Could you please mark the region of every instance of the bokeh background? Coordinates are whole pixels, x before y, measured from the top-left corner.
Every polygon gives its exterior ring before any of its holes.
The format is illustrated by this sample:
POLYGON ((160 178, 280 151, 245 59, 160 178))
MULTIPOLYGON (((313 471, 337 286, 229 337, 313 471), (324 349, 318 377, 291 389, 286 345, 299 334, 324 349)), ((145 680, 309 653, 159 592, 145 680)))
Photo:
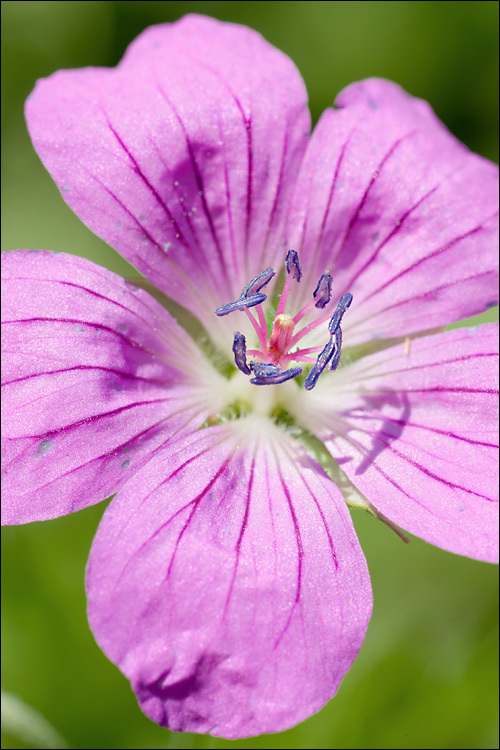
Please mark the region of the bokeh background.
MULTIPOLYGON (((372 575, 375 605, 373 617, 363 649, 336 696, 320 713, 292 730, 281 734, 232 742, 202 736, 177 734, 158 727, 142 715, 126 680, 95 646, 85 616, 84 571, 90 545, 104 508, 102 504, 67 518, 2 531, 2 686, 44 717, 73 748, 498 748, 498 575, 495 567, 448 554, 413 538, 406 546, 387 528, 359 510, 352 514, 372 575)), ((498 161, 498 2, 326 2, 207 2, 9 1, 2 2, 2 170, 3 176, 2 249, 30 247, 65 251, 85 256, 121 274, 131 273, 127 263, 82 225, 66 206, 33 151, 24 124, 23 103, 37 79, 62 68, 115 65, 135 35, 150 24, 174 20, 191 11, 250 25, 291 56, 306 79, 314 121, 345 85, 369 75, 394 79, 412 93, 429 100, 441 119, 469 147, 492 160, 498 161)), ((2 748, 56 747, 39 717, 10 699, 6 700, 7 730, 2 733, 2 748)))

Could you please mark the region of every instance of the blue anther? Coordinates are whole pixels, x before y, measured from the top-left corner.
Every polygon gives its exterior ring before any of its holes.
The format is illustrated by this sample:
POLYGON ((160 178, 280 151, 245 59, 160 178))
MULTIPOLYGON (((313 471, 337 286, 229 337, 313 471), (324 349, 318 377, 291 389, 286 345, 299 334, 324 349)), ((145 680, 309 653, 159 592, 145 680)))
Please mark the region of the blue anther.
POLYGON ((258 293, 248 297, 242 297, 236 301, 231 303, 228 303, 216 309, 215 314, 218 316, 224 316, 234 311, 252 307, 262 303, 267 299, 266 295, 262 293, 258 293))
POLYGON ((235 363, 239 370, 243 372, 245 375, 249 375, 251 372, 246 360, 246 343, 245 336, 239 332, 235 332, 232 349, 234 356, 235 363))
POLYGON ((244 287, 238 300, 221 306, 215 310, 215 314, 219 316, 224 316, 234 311, 256 306, 264 302, 267 298, 266 294, 260 293, 260 289, 264 287, 271 279, 275 275, 275 271, 271 268, 267 268, 255 277, 244 287))
POLYGON ((328 367, 330 371, 335 371, 339 363, 341 355, 342 343, 342 331, 339 325, 335 333, 335 344, 336 348, 333 356, 328 363, 328 367))
POLYGON ((318 298, 314 306, 319 309, 323 309, 330 301, 331 294, 332 276, 326 272, 322 274, 322 275, 313 294, 314 298, 318 297, 318 298))
POLYGON ((341 297, 339 301, 336 309, 329 323, 329 332, 332 336, 339 326, 343 316, 346 311, 350 305, 352 301, 353 297, 351 293, 346 293, 341 297))
POLYGON ((264 363, 252 362, 250 365, 250 369, 257 377, 261 378, 270 377, 280 373, 280 368, 277 364, 264 363))
POLYGON ((277 372, 273 375, 270 371, 269 374, 261 374, 256 372, 256 376, 250 380, 250 383, 256 385, 273 385, 282 383, 294 378, 301 374, 303 368, 299 367, 291 368, 285 371, 280 371, 279 367, 270 365, 272 367, 276 367, 277 372))
POLYGON ((293 273, 293 279, 300 283, 302 273, 297 252, 293 250, 289 250, 286 257, 285 261, 287 272, 288 274, 293 273))
POLYGON ((251 280, 244 288, 240 296, 240 299, 256 295, 264 286, 268 284, 271 279, 275 274, 274 268, 267 268, 251 280))
POLYGON ((336 352, 336 344, 332 337, 325 346, 319 355, 316 362, 307 376, 304 384, 305 390, 311 390, 316 384, 319 377, 336 352))

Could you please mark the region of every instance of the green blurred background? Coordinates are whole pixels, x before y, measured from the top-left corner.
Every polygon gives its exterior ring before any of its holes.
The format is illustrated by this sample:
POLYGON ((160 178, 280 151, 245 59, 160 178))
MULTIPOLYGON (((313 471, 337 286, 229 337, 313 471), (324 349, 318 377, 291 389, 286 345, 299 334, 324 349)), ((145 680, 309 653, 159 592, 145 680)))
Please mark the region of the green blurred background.
MULTIPOLYGON (((86 622, 83 576, 89 548, 104 508, 102 504, 61 520, 2 530, 2 685, 45 716, 73 748, 498 748, 498 575, 495 567, 447 554, 414 538, 407 547, 383 525, 359 511, 352 515, 370 567, 374 591, 374 614, 363 649, 336 696, 320 713, 287 733, 234 742, 171 733, 156 726, 142 715, 126 680, 96 647, 86 622)), ((128 43, 147 25, 174 20, 191 11, 250 25, 291 56, 306 79, 314 121, 341 88, 355 80, 372 75, 394 79, 412 93, 429 100, 442 121, 474 151, 498 161, 498 2, 243 2, 178 2, 38 1, 2 1, 2 105, 3 178, 2 249, 33 247, 79 253, 123 275, 131 272, 125 261, 87 230, 69 210, 33 152, 24 124, 23 103, 37 79, 61 68, 116 65, 128 43)), ((2 735, 2 748, 54 747, 54 741, 38 742, 12 728, 2 735)), ((24 733, 34 728, 34 720, 25 720, 24 733)))

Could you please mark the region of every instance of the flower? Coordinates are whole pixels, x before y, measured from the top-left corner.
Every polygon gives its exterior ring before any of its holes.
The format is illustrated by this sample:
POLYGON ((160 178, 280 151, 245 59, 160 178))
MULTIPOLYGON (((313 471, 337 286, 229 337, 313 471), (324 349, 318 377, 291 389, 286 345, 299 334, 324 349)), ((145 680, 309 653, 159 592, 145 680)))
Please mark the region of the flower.
POLYGON ((373 79, 349 86, 323 115, 310 138, 305 86, 291 61, 251 30, 190 15, 175 24, 149 28, 132 44, 116 70, 62 71, 38 83, 26 106, 27 122, 36 149, 73 211, 140 270, 147 281, 131 283, 79 257, 40 251, 14 251, 3 255, 3 522, 13 524, 58 517, 117 494, 105 512, 90 553, 87 576, 89 622, 99 646, 129 679, 145 714, 161 725, 233 738, 286 729, 319 709, 333 696, 361 646, 371 613, 371 582, 345 501, 447 550, 481 560, 496 561, 496 326, 435 332, 447 323, 481 312, 497 300, 497 169, 452 138, 428 106, 387 81, 373 79), (140 285, 175 302, 177 320, 140 285))

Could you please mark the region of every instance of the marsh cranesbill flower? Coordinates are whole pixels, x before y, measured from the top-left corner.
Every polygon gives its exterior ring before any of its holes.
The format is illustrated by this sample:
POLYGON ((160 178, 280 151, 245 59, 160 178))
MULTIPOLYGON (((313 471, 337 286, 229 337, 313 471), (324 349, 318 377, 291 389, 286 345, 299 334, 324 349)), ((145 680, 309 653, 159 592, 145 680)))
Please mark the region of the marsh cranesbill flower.
POLYGON ((134 41, 117 68, 62 71, 38 83, 25 108, 34 146, 71 209, 95 232, 131 262, 145 278, 135 284, 76 256, 39 251, 10 252, 4 256, 3 521, 12 524, 58 517, 117 494, 105 512, 90 553, 87 576, 89 622, 98 644, 129 679, 145 714, 161 725, 233 738, 286 729, 318 710, 333 696, 361 646, 371 613, 371 585, 346 503, 367 508, 371 513, 451 552, 486 561, 496 560, 495 325, 436 333, 445 324, 483 311, 496 301, 497 168, 451 137, 427 105, 388 81, 372 79, 347 87, 311 133, 305 86, 291 61, 250 29, 191 15, 176 23, 149 28, 134 41), (177 321, 144 287, 175 301, 177 321))

